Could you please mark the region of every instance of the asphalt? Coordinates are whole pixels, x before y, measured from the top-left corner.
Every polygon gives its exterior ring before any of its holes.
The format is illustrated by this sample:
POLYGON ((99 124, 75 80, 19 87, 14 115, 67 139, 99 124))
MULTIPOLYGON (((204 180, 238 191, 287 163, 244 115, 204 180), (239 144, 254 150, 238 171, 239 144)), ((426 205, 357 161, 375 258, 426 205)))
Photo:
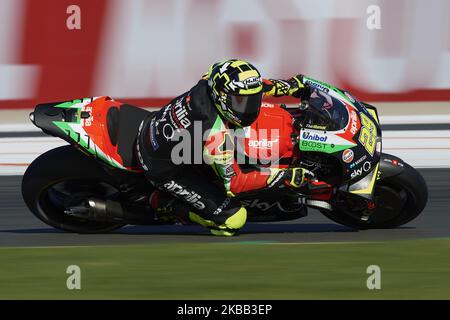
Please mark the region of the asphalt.
POLYGON ((332 222, 315 210, 310 210, 308 217, 290 222, 249 224, 245 226, 239 236, 228 238, 210 236, 202 227, 196 226, 127 226, 113 233, 107 234, 85 235, 62 232, 46 225, 33 216, 26 207, 22 199, 20 190, 21 176, 0 176, 0 246, 16 247, 41 246, 79 246, 125 244, 178 243, 185 242, 225 242, 229 243, 256 242, 300 243, 307 242, 357 242, 430 238, 441 238, 450 237, 450 169, 420 169, 427 183, 429 190, 429 198, 427 206, 420 216, 408 224, 396 229, 356 231, 332 222))

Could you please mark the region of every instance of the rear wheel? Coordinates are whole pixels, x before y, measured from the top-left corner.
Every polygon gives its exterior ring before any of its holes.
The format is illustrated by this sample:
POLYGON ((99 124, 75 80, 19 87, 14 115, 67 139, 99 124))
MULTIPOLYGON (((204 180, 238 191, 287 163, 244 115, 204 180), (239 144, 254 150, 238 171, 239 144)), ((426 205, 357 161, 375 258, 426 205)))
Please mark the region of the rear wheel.
POLYGON ((419 172, 405 162, 403 171, 398 175, 377 181, 374 192, 374 202, 376 207, 370 214, 369 220, 365 221, 361 219, 362 213, 358 208, 365 206, 367 207, 366 203, 360 200, 345 198, 341 199, 340 204, 335 206, 333 211, 322 211, 323 214, 332 220, 341 224, 357 229, 380 229, 395 228, 411 221, 417 217, 424 209, 428 198, 428 190, 425 181, 419 172))
POLYGON ((105 233, 120 228, 124 224, 109 222, 90 221, 69 215, 64 212, 68 207, 82 205, 87 197, 97 197, 104 198, 118 192, 111 182, 105 181, 105 175, 98 164, 69 145, 51 150, 37 158, 28 168, 24 175, 22 182, 22 193, 25 203, 34 215, 48 225, 66 231, 80 233, 105 233))

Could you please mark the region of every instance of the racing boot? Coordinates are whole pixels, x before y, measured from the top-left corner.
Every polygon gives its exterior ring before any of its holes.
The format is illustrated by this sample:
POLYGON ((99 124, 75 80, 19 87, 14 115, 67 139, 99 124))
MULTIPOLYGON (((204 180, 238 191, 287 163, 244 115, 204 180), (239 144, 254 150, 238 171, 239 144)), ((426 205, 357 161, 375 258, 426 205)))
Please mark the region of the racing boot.
POLYGON ((244 207, 240 207, 229 215, 223 223, 217 222, 203 218, 199 215, 193 212, 189 212, 189 217, 191 221, 199 224, 209 229, 212 234, 218 236, 232 236, 240 229, 244 226, 247 218, 247 211, 244 207))

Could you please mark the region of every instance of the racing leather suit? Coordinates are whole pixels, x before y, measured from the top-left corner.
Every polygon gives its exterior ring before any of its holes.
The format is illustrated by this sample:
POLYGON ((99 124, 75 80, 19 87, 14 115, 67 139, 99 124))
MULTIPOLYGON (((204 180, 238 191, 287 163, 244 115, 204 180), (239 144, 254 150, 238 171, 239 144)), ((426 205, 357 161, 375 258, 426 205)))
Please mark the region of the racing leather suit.
MULTIPOLYGON (((207 80, 203 78, 190 90, 174 99, 167 105, 141 123, 137 146, 137 154, 148 179, 159 189, 166 191, 180 200, 188 206, 190 219, 213 230, 233 230, 241 228, 245 224, 246 216, 245 208, 233 197, 237 194, 275 186, 275 169, 269 171, 253 170, 245 173, 236 161, 233 138, 229 131, 234 128, 222 119, 210 97, 207 80), (222 185, 216 185, 208 174, 214 172, 220 179, 222 185)), ((297 79, 292 78, 286 81, 282 80, 263 79, 264 96, 298 96, 303 86, 297 79)))

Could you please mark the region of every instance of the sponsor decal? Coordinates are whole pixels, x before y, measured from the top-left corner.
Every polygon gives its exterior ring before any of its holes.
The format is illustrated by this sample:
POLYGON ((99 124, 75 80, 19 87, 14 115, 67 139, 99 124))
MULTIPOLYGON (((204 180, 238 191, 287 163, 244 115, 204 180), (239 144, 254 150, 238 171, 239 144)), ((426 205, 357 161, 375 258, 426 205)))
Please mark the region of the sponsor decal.
POLYGON ((302 135, 302 139, 311 141, 326 142, 328 138, 328 136, 322 136, 316 133, 311 134, 311 132, 305 131, 304 131, 302 135))
POLYGON ((227 197, 224 201, 213 213, 213 215, 217 215, 221 213, 228 205, 230 203, 231 199, 227 197))
POLYGON ((275 106, 275 105, 271 103, 264 102, 261 104, 261 108, 274 108, 275 106))
POLYGON ((355 170, 351 173, 351 177, 352 179, 361 175, 366 172, 369 172, 371 169, 371 163, 368 161, 366 161, 361 168, 355 170))
POLYGON ((347 98, 353 103, 357 102, 356 101, 354 98, 349 92, 345 91, 344 93, 347 98))
POLYGON ((265 139, 261 139, 263 140, 249 140, 248 145, 250 147, 252 147, 258 149, 272 149, 274 143, 277 143, 279 139, 271 140, 265 139))
POLYGON ((262 212, 265 212, 271 209, 275 208, 280 211, 286 213, 297 212, 301 207, 289 210, 285 209, 280 202, 264 202, 259 199, 255 199, 253 200, 242 200, 241 202, 244 207, 249 208, 255 208, 262 212))
POLYGON ((162 129, 162 133, 163 135, 168 141, 172 139, 175 133, 175 130, 169 123, 165 123, 162 129))
POLYGON ((354 152, 350 149, 346 149, 345 151, 344 149, 342 156, 342 160, 346 163, 351 163, 353 161, 354 157, 354 152))
POLYGON ((309 123, 305 125, 305 127, 318 130, 322 130, 324 131, 326 130, 326 126, 324 125, 322 125, 310 124, 309 123))
POLYGON ((187 104, 183 103, 184 96, 178 100, 176 102, 173 106, 171 110, 171 114, 172 118, 176 125, 178 129, 182 128, 186 129, 192 124, 188 117, 187 118, 188 115, 187 104))
POLYGON ((309 79, 306 79, 305 84, 309 85, 313 87, 317 88, 322 91, 326 93, 330 92, 329 91, 329 87, 328 89, 325 85, 320 84, 319 82, 313 81, 309 79))
POLYGON ((285 175, 285 171, 280 171, 282 172, 279 172, 277 176, 276 176, 274 180, 269 183, 268 188, 270 188, 277 184, 284 176, 285 175))
POLYGON ((233 168, 233 164, 231 163, 225 166, 223 170, 224 170, 224 174, 226 178, 232 178, 230 177, 236 176, 236 172, 235 171, 233 168))
POLYGON ((405 167, 404 166, 404 164, 395 159, 386 159, 386 158, 382 160, 385 162, 386 162, 390 163, 395 166, 405 167))
MULTIPOLYGON (((144 162, 141 152, 140 148, 140 144, 138 143, 136 143, 136 148, 137 152, 138 160, 141 166, 145 171, 149 171, 149 169, 147 165, 144 162)), ((143 127, 144 121, 142 121, 139 127, 138 132, 138 138, 141 134, 141 132, 143 127)))
POLYGON ((87 127, 91 126, 93 121, 94 121, 93 116, 92 110, 92 106, 86 106, 82 108, 82 112, 88 112, 89 114, 89 118, 82 118, 81 121, 80 120, 82 126, 87 127))
POLYGON ((306 141, 302 141, 301 146, 305 148, 303 148, 301 149, 308 150, 323 150, 326 148, 327 144, 318 142, 306 141))
POLYGON ((186 190, 184 187, 178 184, 174 181, 171 181, 164 184, 164 188, 168 191, 180 198, 184 199, 187 202, 191 204, 196 208, 201 210, 205 208, 205 204, 201 201, 200 202, 201 197, 199 194, 193 191, 186 190))
POLYGON ((153 120, 155 119, 152 119, 150 125, 149 132, 150 140, 153 150, 156 151, 159 147, 159 145, 156 138, 156 121, 153 120))
POLYGON ((368 155, 364 155, 364 156, 360 158, 354 162, 350 164, 350 168, 353 168, 361 163, 362 161, 366 160, 367 156, 368 155))
POLYGON ((355 135, 358 129, 357 122, 357 114, 353 109, 351 112, 351 125, 350 132, 354 135, 355 135))
MULTIPOLYGON (((162 123, 167 122, 167 121, 166 117, 169 112, 171 108, 171 106, 170 104, 168 105, 162 109, 161 110, 163 111, 161 116, 159 118, 158 114, 152 119, 152 123, 154 123, 155 130, 155 134, 158 135, 159 135, 158 126, 159 128, 160 123, 162 123)), ((172 123, 174 122, 172 121, 174 120, 170 119, 172 123)), ((171 119, 171 115, 169 113, 170 117, 171 119)))
POLYGON ((261 78, 257 76, 255 76, 246 79, 242 81, 245 87, 248 88, 256 87, 261 85, 262 83, 261 78))
POLYGON ((304 132, 302 129, 299 143, 298 141, 300 150, 305 151, 313 151, 329 153, 335 153, 347 149, 352 148, 355 144, 338 136, 332 134, 328 135, 321 135, 320 133, 316 133, 310 132, 306 130, 304 132))

